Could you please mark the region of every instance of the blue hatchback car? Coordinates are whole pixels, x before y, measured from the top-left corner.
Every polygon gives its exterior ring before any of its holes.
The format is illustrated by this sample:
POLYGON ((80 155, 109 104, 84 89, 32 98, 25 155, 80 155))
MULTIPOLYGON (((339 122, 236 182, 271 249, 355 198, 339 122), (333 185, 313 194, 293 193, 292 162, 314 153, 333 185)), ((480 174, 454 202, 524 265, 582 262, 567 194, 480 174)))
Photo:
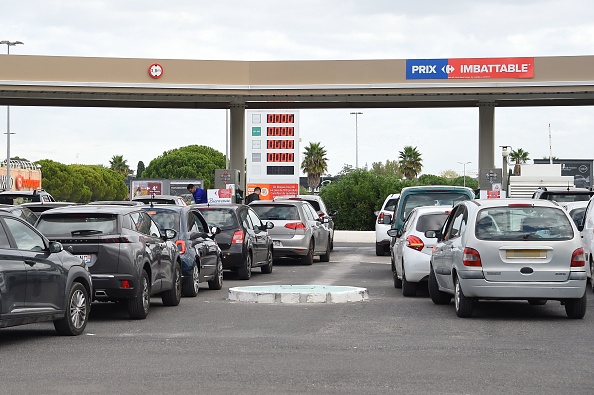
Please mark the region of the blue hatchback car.
POLYGON ((182 262, 182 292, 184 296, 194 297, 198 294, 200 282, 208 282, 209 289, 221 290, 223 282, 223 274, 222 253, 214 237, 221 230, 217 227, 209 228, 204 218, 196 207, 188 206, 164 205, 155 205, 154 207, 148 206, 144 209, 162 229, 174 229, 177 233, 177 237, 174 241, 178 249, 182 262))

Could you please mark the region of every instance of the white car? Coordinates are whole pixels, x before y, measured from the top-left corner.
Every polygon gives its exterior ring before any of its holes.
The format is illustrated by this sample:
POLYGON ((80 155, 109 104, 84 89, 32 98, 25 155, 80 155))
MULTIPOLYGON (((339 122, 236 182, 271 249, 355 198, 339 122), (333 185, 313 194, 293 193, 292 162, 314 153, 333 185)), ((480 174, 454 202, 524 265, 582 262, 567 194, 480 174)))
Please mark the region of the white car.
POLYGON ((572 219, 576 225, 576 226, 582 224, 586 208, 588 204, 588 201, 574 201, 576 202, 559 203, 565 209, 566 209, 572 219))
POLYGON ((449 304, 453 296, 456 314, 460 317, 470 317, 479 300, 526 300, 533 305, 543 305, 549 300, 560 300, 568 317, 574 319, 582 319, 586 312, 587 297, 585 291, 587 279, 585 267, 586 261, 578 230, 566 211, 557 202, 541 199, 483 199, 462 202, 455 206, 438 235, 438 239, 432 253, 428 286, 430 297, 435 304, 449 304))
POLYGON ((395 288, 402 288, 402 296, 415 296, 418 283, 428 279, 432 249, 437 240, 435 235, 442 227, 452 208, 448 206, 437 207, 432 206, 414 208, 405 221, 402 230, 391 229, 387 232, 390 236, 397 237, 394 244, 391 248, 392 268, 395 288))
POLYGON ((581 238, 586 260, 586 272, 590 280, 593 292, 594 290, 594 215, 594 196, 589 201, 583 216, 583 221, 577 226, 581 233, 581 238))
POLYGON ((387 252, 389 252, 391 240, 387 233, 387 232, 391 227, 394 212, 400 198, 400 194, 389 194, 383 204, 381 210, 375 212, 376 218, 375 228, 376 248, 376 256, 383 256, 387 252))

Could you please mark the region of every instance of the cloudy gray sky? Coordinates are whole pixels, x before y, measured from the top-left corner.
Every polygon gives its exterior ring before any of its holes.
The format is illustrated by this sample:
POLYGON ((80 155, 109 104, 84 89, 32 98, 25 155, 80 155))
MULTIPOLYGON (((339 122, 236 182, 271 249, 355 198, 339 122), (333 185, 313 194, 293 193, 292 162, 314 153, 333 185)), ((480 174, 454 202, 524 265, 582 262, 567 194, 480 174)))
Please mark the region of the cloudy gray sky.
MULTIPOLYGON (((0 40, 22 40, 26 45, 11 48, 11 54, 34 55, 165 59, 262 60, 395 59, 594 55, 594 3, 589 0, 457 0, 441 1, 365 0, 238 1, 173 0, 168 2, 151 0, 22 0, 0 4, 0 40)), ((113 155, 123 155, 133 170, 141 159, 147 166, 151 160, 167 150, 190 144, 203 144, 225 152, 226 115, 223 110, 116 109, 33 107, 11 107, 11 154, 33 160, 50 159, 65 163, 108 164, 113 155)), ((457 162, 473 162, 465 167, 469 174, 478 167, 478 108, 461 109, 365 109, 359 119, 359 164, 397 159, 399 151, 406 145, 416 146, 423 158, 423 173, 438 174, 450 168, 462 174, 463 166, 457 162), (460 137, 468 142, 464 151, 453 148, 460 137)), ((549 123, 551 132, 553 155, 562 158, 593 159, 594 108, 589 107, 497 108, 495 112, 495 144, 525 149, 534 159, 549 155, 549 123)), ((310 142, 320 142, 328 151, 329 173, 335 174, 346 164, 355 165, 355 121, 349 110, 300 110, 301 151, 310 142)), ((6 111, 0 108, 0 129, 5 133, 6 111)), ((5 142, 0 138, 0 153, 6 150, 5 142)), ((500 155, 496 152, 496 166, 500 166, 500 155)), ((6 46, 0 46, 0 53, 6 53, 6 46)))

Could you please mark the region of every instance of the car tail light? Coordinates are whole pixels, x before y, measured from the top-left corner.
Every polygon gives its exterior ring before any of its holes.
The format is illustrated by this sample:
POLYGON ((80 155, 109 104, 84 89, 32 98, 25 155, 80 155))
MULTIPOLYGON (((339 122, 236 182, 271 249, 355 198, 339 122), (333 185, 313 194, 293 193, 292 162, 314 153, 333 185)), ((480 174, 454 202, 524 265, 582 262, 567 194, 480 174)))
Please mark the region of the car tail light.
POLYGON ((103 237, 98 240, 99 243, 129 243, 131 242, 129 238, 124 236, 110 236, 106 237, 103 237))
POLYGON ((585 254, 583 248, 579 247, 581 248, 576 249, 572 254, 571 265, 571 267, 584 267, 585 265, 585 254))
POLYGON ((233 235, 231 244, 243 244, 244 238, 244 234, 243 230, 236 230, 233 235))
POLYGON ((175 243, 176 246, 180 254, 185 254, 186 250, 186 246, 185 241, 181 240, 177 240, 175 243))
POLYGON ((122 288, 128 289, 131 288, 131 285, 129 280, 121 280, 121 284, 122 288))
POLYGON ((288 223, 283 226, 286 228, 287 228, 295 230, 300 229, 304 229, 305 231, 306 227, 305 224, 301 222, 296 222, 292 223, 288 223))
POLYGON ((534 207, 534 204, 528 203, 512 203, 507 205, 509 206, 507 207, 534 207))
POLYGON ((406 238, 406 246, 410 248, 415 250, 420 251, 424 248, 424 244, 422 240, 416 236, 410 235, 406 238))
POLYGON ((463 253, 463 263, 465 266, 480 267, 482 266, 482 264, 479 252, 477 250, 467 247, 465 247, 463 253))
POLYGON ((383 212, 378 215, 377 223, 379 224, 383 224, 384 222, 384 214, 383 212))

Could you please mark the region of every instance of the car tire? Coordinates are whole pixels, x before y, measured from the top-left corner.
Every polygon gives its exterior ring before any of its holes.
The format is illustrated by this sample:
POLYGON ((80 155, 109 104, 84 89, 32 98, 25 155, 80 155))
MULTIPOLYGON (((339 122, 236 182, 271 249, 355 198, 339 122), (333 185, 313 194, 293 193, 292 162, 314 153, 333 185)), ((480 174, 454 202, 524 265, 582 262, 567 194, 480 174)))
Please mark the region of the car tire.
POLYGON ((261 268, 261 272, 265 274, 269 274, 272 273, 273 267, 273 257, 272 250, 270 249, 268 249, 267 256, 267 263, 263 266, 261 268))
POLYGON ((161 296, 163 304, 167 306, 176 306, 180 304, 181 298, 182 287, 181 274, 181 270, 180 265, 176 263, 174 266, 172 281, 172 286, 170 290, 163 292, 161 296))
POLYGON ((195 297, 198 295, 199 289, 200 276, 199 267, 198 268, 199 263, 197 261, 192 270, 190 276, 183 280, 182 290, 183 296, 190 297, 195 297))
POLYGON ((585 292, 581 298, 574 299, 570 299, 565 301, 565 308, 567 317, 571 319, 582 319, 586 313, 587 301, 587 297, 585 292))
POLYGON ((392 270, 393 274, 393 277, 394 287, 398 289, 402 288, 402 280, 398 278, 398 275, 395 269, 392 270))
POLYGON ((58 334, 66 336, 77 336, 83 333, 86 327, 90 310, 90 304, 89 295, 86 288, 80 282, 74 282, 71 286, 68 295, 67 304, 64 309, 66 314, 61 318, 54 321, 54 326, 58 334))
POLYGON ((432 267, 430 267, 430 272, 428 282, 428 289, 430 297, 434 304, 440 305, 449 304, 451 301, 452 296, 446 292, 440 291, 435 274, 432 267))
POLYGON ((417 283, 415 283, 407 281, 405 272, 403 264, 402 271, 402 292, 403 296, 407 297, 411 297, 416 295, 417 287, 417 283))
POLYGON ((243 266, 238 269, 238 276, 240 280, 248 280, 251 278, 252 266, 252 261, 251 252, 248 252, 243 266))
POLYGON ((385 249, 383 245, 376 243, 376 256, 384 256, 385 254, 385 249))
POLYGON ((546 299, 529 299, 528 302, 530 305, 539 306, 544 305, 548 302, 547 301, 546 299))
POLYGON ((307 255, 303 256, 302 259, 302 264, 307 265, 311 265, 313 264, 313 260, 315 247, 313 240, 311 240, 308 248, 308 252, 307 255))
POLYGON ((217 259, 217 266, 214 278, 208 282, 209 289, 214 290, 218 290, 222 289, 223 283, 223 271, 222 260, 220 256, 218 256, 217 259))
POLYGON ((465 296, 461 288, 459 279, 460 278, 456 277, 455 284, 455 293, 454 297, 455 301, 455 311, 458 317, 463 318, 470 318, 472 315, 474 307, 474 300, 465 296))
POLYGON ((333 238, 333 234, 330 240, 330 250, 333 250, 334 249, 333 238))
POLYGON ((329 262, 330 260, 330 239, 329 237, 327 244, 326 250, 324 254, 320 256, 320 262, 329 262))
POLYGON ((145 319, 148 315, 150 306, 151 286, 148 274, 144 269, 140 278, 138 290, 136 296, 132 298, 127 300, 127 307, 130 318, 135 319, 145 319))

